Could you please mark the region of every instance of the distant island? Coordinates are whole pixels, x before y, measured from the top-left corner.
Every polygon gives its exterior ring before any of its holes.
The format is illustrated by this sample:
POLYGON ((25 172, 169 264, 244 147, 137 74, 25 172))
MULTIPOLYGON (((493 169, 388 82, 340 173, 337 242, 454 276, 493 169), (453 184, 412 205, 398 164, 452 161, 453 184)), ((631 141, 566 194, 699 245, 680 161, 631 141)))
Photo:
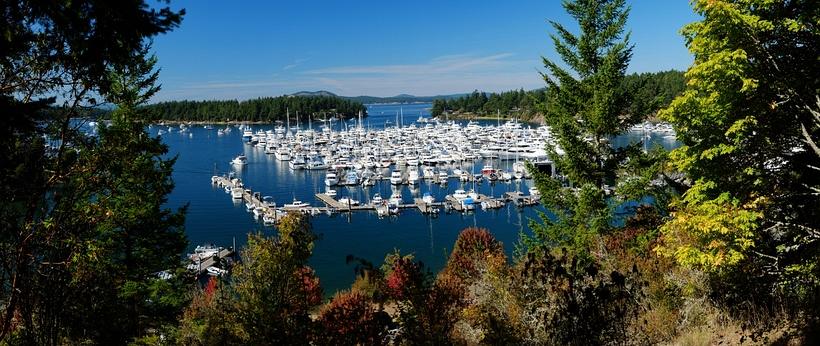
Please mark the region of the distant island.
MULTIPOLYGON (((536 90, 526 91, 522 89, 498 93, 489 93, 476 91, 457 97, 444 97, 434 99, 431 112, 433 116, 443 116, 450 119, 479 119, 514 118, 526 121, 540 121, 542 116, 535 105, 546 100, 547 91, 544 87, 536 90)), ((625 90, 635 95, 635 102, 630 111, 650 115, 654 114, 659 109, 668 106, 672 99, 681 93, 684 88, 684 72, 671 70, 661 72, 633 74, 624 76, 625 90)))
POLYGON ((360 113, 367 117, 367 108, 360 102, 336 96, 331 93, 322 91, 313 93, 303 92, 298 94, 275 97, 266 97, 240 101, 236 100, 221 100, 191 101, 187 100, 162 102, 148 105, 142 107, 147 118, 156 121, 229 122, 266 122, 285 121, 289 118, 291 122, 335 118, 347 119, 355 117, 360 113))
POLYGON ((445 95, 427 96, 417 96, 406 94, 401 94, 394 96, 385 97, 369 96, 341 96, 325 90, 318 91, 300 91, 289 95, 292 96, 299 96, 312 97, 316 96, 337 97, 352 101, 358 102, 364 104, 386 104, 399 103, 403 104, 416 103, 430 103, 437 99, 453 99, 465 96, 467 93, 445 95))

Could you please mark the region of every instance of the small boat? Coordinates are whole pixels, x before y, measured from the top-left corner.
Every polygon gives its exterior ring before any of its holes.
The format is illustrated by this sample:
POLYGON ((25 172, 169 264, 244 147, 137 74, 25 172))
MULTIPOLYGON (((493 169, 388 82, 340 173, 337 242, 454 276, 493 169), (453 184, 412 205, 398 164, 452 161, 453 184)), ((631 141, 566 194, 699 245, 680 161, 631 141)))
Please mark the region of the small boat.
POLYGON ((275 156, 277 160, 282 161, 289 161, 291 158, 290 153, 288 149, 283 147, 275 151, 275 156))
POLYGON ((391 184, 396 185, 398 185, 402 183, 402 176, 401 171, 397 170, 393 170, 395 171, 392 171, 390 179, 391 184))
POLYGON ((221 276, 227 274, 227 271, 223 269, 216 267, 208 267, 206 270, 207 273, 212 276, 221 276))
POLYGON ((255 209, 256 209, 252 202, 246 202, 245 204, 247 211, 251 212, 252 211, 255 209))
POLYGON ((449 177, 447 172, 445 170, 438 172, 438 177, 439 181, 443 184, 446 183, 449 177))
POLYGON ((289 168, 292 170, 298 170, 305 169, 307 163, 304 157, 304 155, 300 154, 298 154, 290 160, 288 164, 289 164, 289 168))
POLYGON ((231 195, 233 199, 241 199, 243 198, 244 190, 241 188, 236 187, 231 190, 231 195))
POLYGON ((331 172, 328 172, 325 177, 324 181, 326 186, 334 186, 339 183, 338 182, 338 178, 336 174, 331 172))
POLYGON ((359 183, 359 177, 357 173, 355 171, 351 170, 346 174, 345 179, 345 185, 358 185, 359 183))
POLYGON ((453 198, 460 201, 465 199, 469 197, 468 196, 465 190, 461 189, 456 189, 452 195, 453 198))
POLYGON ((361 203, 360 202, 354 199, 352 199, 348 197, 341 197, 343 198, 339 199, 339 203, 343 205, 356 206, 357 206, 361 203))
POLYGON ((529 190, 529 194, 532 196, 540 196, 540 191, 536 188, 538 187, 530 187, 529 190))
POLYGON ((381 218, 389 215, 390 211, 389 212, 389 207, 386 205, 380 205, 376 207, 376 209, 377 215, 381 218))
POLYGON ((235 165, 246 165, 247 163, 247 158, 245 155, 241 154, 240 154, 232 160, 231 163, 235 165))
POLYGON ((288 203, 283 206, 286 208, 303 208, 311 206, 308 203, 304 202, 294 199, 292 203, 288 203))
POLYGON ((485 175, 489 175, 496 172, 492 165, 486 165, 482 168, 481 173, 481 174, 485 175))
POLYGON ((337 191, 333 189, 328 189, 325 191, 325 195, 330 196, 332 197, 337 195, 337 191))
POLYGON ((410 169, 408 177, 408 183, 411 185, 415 185, 418 183, 419 179, 419 175, 418 170, 414 167, 410 169))
POLYGON ((391 196, 389 200, 389 205, 393 206, 397 206, 401 204, 402 204, 402 197, 400 192, 394 192, 391 196))
POLYGON ((384 200, 383 199, 379 193, 376 193, 371 200, 371 203, 374 205, 379 205, 383 204, 384 200))
POLYGON ((269 225, 267 226, 274 225, 276 221, 274 217, 269 214, 264 214, 262 218, 264 226, 265 225, 269 225))
POLYGON ((258 208, 254 208, 252 212, 253 212, 254 217, 258 219, 259 218, 263 216, 267 208, 261 207, 258 208))
POLYGON ((422 199, 426 204, 430 204, 435 203, 435 198, 428 192, 424 194, 422 199))

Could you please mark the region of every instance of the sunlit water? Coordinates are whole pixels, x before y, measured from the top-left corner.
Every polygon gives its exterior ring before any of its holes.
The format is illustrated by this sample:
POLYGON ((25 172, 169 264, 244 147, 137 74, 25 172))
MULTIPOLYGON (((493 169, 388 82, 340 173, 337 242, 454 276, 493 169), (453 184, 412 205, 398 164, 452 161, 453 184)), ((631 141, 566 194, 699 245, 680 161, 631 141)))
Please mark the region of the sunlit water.
MULTIPOLYGON (((278 205, 297 199, 319 206, 323 205, 313 195, 324 190, 324 171, 291 171, 286 162, 278 161, 262 149, 243 144, 240 130, 232 126, 232 131, 222 136, 217 136, 217 129, 226 125, 215 125, 213 130, 194 125, 184 134, 177 130, 162 135, 163 141, 169 145, 170 153, 178 156, 173 175, 176 186, 167 203, 171 208, 189 204, 185 227, 192 247, 205 243, 230 246, 234 240, 241 249, 249 232, 259 232, 274 236, 275 228, 262 226, 242 204, 236 203, 221 189, 210 184, 211 175, 234 171, 247 187, 273 197, 278 205), (237 171, 228 162, 240 152, 248 156, 248 164, 237 171)), ((512 252, 521 232, 529 232, 528 222, 537 218, 541 207, 518 208, 510 204, 498 210, 487 211, 477 210, 473 214, 445 213, 434 219, 413 209, 405 209, 398 217, 379 219, 374 212, 357 212, 332 216, 321 215, 312 218, 313 230, 320 235, 310 262, 319 276, 326 293, 349 287, 355 277, 352 264, 346 264, 346 257, 351 254, 380 264, 386 254, 396 249, 413 254, 434 272, 445 264, 458 232, 468 226, 486 227, 503 243, 508 254, 512 252)), ((406 204, 428 191, 440 201, 456 189, 462 188, 497 197, 508 191, 521 191, 527 195, 532 180, 490 183, 486 181, 474 185, 452 179, 445 187, 421 182, 415 191, 406 186, 400 187, 406 204)), ((363 125, 375 129, 396 125, 396 112, 403 112, 403 125, 413 124, 419 116, 429 118, 430 103, 407 105, 370 105, 363 125)), ((340 197, 347 195, 364 202, 378 191, 386 200, 392 193, 393 187, 385 180, 370 188, 337 187, 340 197)), ((667 137, 653 136, 652 140, 667 147, 674 146, 674 140, 667 137)), ((639 134, 617 138, 617 144, 641 139, 639 134)), ((494 165, 510 172, 512 161, 496 161, 494 165)), ((462 168, 477 173, 484 163, 479 160, 472 166, 466 165, 462 168)), ((351 122, 337 122, 332 126, 337 129, 355 125, 351 122)), ((153 126, 148 130, 155 136, 160 129, 167 130, 167 126, 153 126)), ((271 129, 273 125, 254 125, 253 131, 271 129)), ((496 124, 494 120, 484 124, 496 124)))

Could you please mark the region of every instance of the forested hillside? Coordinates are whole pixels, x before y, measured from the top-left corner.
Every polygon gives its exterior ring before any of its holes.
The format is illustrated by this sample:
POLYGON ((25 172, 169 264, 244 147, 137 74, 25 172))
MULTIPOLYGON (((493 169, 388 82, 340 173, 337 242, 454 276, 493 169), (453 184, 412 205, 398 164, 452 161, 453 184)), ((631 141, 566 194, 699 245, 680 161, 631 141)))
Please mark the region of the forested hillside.
POLYGON ((361 103, 334 96, 281 96, 260 98, 242 101, 232 100, 192 101, 175 101, 163 102, 144 106, 145 113, 153 120, 208 121, 285 121, 289 112, 291 121, 296 121, 298 113, 299 120, 316 119, 323 119, 336 116, 344 118, 356 117, 360 111, 366 117, 366 107, 361 103))
MULTIPOLYGON (((476 91, 459 98, 443 99, 437 99, 433 101, 432 112, 433 116, 439 116, 446 110, 448 115, 457 117, 494 116, 499 113, 504 117, 514 117, 526 120, 532 119, 540 113, 535 104, 544 100, 546 94, 545 89, 539 89, 528 91, 522 89, 498 93, 488 93, 476 91)), ((631 93, 635 99, 629 111, 647 115, 655 113, 658 109, 668 106, 673 98, 681 93, 684 87, 684 77, 681 71, 670 70, 661 72, 633 74, 627 75, 623 78, 624 89, 631 93)))

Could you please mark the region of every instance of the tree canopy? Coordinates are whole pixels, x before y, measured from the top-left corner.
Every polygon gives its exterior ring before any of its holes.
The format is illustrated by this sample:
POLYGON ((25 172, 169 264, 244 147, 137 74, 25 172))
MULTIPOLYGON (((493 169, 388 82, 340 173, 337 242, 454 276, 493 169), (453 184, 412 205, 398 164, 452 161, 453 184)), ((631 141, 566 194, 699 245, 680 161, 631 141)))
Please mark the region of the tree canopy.
POLYGON ((252 99, 243 101, 230 100, 196 101, 174 101, 162 102, 144 106, 144 112, 151 120, 208 121, 262 121, 266 122, 285 121, 289 112, 291 120, 295 122, 297 118, 301 121, 330 119, 336 117, 347 118, 356 117, 360 111, 365 117, 368 111, 363 104, 335 96, 281 96, 252 99))
POLYGON ((683 28, 689 50, 695 57, 694 65, 685 73, 689 82, 686 89, 661 115, 675 125, 682 146, 671 153, 671 165, 689 176, 692 185, 674 205, 673 219, 663 227, 665 245, 659 249, 685 266, 699 268, 720 276, 725 283, 734 282, 741 292, 754 292, 758 299, 773 298, 783 300, 778 291, 804 302, 792 306, 817 306, 817 293, 820 288, 820 200, 818 196, 820 153, 816 146, 818 138, 818 91, 820 87, 820 67, 817 50, 820 45, 820 30, 817 25, 820 10, 814 1, 696 1, 693 8, 704 18, 683 28))
MULTIPOLYGON (((503 117, 514 117, 525 120, 532 120, 541 115, 537 104, 544 101, 548 93, 545 88, 528 91, 522 89, 498 93, 487 93, 476 90, 471 93, 461 97, 451 98, 434 98, 431 112, 433 116, 441 116, 445 111, 456 116, 493 116, 500 112, 503 117)), ((624 76, 623 86, 633 94, 633 104, 629 111, 643 115, 652 115, 660 109, 669 105, 673 98, 682 92, 684 85, 683 72, 672 70, 663 72, 645 73, 635 73, 624 76)))

